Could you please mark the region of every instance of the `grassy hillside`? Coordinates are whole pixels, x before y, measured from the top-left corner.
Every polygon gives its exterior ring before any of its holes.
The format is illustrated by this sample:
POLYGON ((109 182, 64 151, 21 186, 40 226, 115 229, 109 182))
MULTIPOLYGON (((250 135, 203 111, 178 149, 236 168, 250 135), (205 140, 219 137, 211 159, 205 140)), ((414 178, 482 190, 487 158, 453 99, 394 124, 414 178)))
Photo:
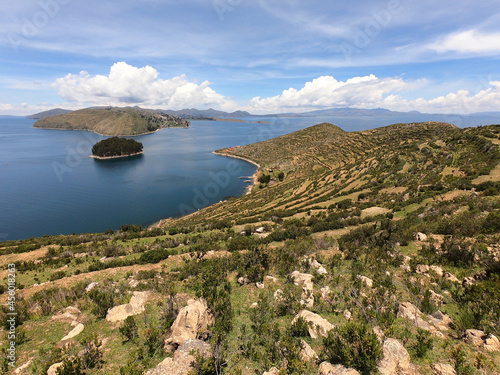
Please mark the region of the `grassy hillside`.
MULTIPOLYGON (((450 366, 458 374, 500 374, 500 348, 492 335, 500 336, 500 125, 462 129, 443 123, 398 124, 368 131, 347 133, 330 124, 322 124, 262 143, 229 149, 230 154, 251 159, 261 165, 259 173, 262 182, 248 195, 223 202, 182 218, 164 220, 159 228, 144 229, 128 224, 113 232, 66 236, 52 236, 0 243, 1 276, 5 281, 0 301, 7 302, 7 264, 16 264, 18 328, 17 366, 27 363, 25 373, 45 374, 49 366, 62 361, 68 371, 76 366, 82 374, 141 374, 170 356, 180 370, 180 348, 173 354, 167 343, 177 330, 178 314, 192 298, 204 298, 215 320, 207 330, 198 332, 196 336, 210 344, 211 354, 190 367, 193 374, 262 374, 275 366, 280 374, 317 374, 323 361, 355 368, 362 374, 395 372, 386 369, 394 358, 389 349, 399 346, 402 360, 396 365, 407 373, 436 374, 441 366, 450 366), (134 291, 150 292, 144 311, 125 322, 111 322, 105 319, 108 308, 129 302, 134 291), (296 316, 304 309, 318 315, 336 328, 316 338, 314 327, 296 316), (86 327, 76 337, 59 342, 74 327, 73 319, 86 327), (302 355, 306 345, 316 352, 317 358, 302 355)), ((9 310, 3 308, 2 322, 9 310)))
POLYGON ((79 110, 60 115, 45 117, 35 122, 34 127, 38 128, 53 129, 76 130, 89 130, 100 134, 112 136, 123 135, 137 135, 152 132, 167 127, 187 127, 190 123, 175 116, 134 108, 124 108, 111 107, 95 109, 92 108, 79 110))

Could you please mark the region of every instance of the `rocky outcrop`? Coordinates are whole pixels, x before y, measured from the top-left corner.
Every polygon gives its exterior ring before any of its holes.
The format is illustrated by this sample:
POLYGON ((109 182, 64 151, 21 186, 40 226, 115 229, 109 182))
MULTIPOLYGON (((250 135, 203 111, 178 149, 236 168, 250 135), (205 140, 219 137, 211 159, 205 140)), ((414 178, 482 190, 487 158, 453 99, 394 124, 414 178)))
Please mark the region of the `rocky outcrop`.
POLYGON ((309 259, 308 261, 311 267, 315 268, 319 275, 324 275, 328 273, 327 271, 322 264, 321 264, 315 259, 309 259))
POLYGON ((486 338, 485 342, 483 346, 485 350, 492 352, 496 352, 500 351, 500 341, 495 335, 491 334, 490 335, 490 336, 486 338))
POLYGON ((427 315, 427 321, 422 318, 424 315, 417 307, 409 302, 404 302, 399 305, 398 313, 397 316, 409 319, 419 328, 426 330, 439 337, 445 337, 440 331, 447 331, 452 321, 449 316, 438 311, 432 315, 427 315))
POLYGON ((109 322, 115 322, 124 321, 127 317, 140 314, 145 310, 144 306, 149 296, 149 292, 134 292, 132 297, 129 303, 127 304, 116 306, 109 310, 105 319, 109 322))
POLYGON ((184 342, 175 352, 173 358, 169 357, 162 361, 157 367, 146 372, 144 375, 189 375, 193 369, 196 359, 195 353, 202 356, 207 360, 211 355, 211 350, 210 345, 200 340, 192 339, 184 342))
POLYGON ((359 372, 354 369, 350 368, 347 368, 341 365, 335 365, 335 366, 327 362, 322 362, 319 367, 318 374, 319 375, 360 375, 359 372))
POLYGON ((380 375, 418 375, 419 373, 415 366, 410 363, 410 355, 399 340, 389 338, 384 341, 382 349, 383 351, 383 359, 379 363, 378 368, 380 375))
POLYGON ((310 361, 319 359, 318 355, 316 353, 311 347, 308 343, 303 340, 301 340, 301 344, 302 348, 300 352, 301 357, 303 361, 309 362, 310 361))
POLYGON ((433 370, 435 375, 456 375, 456 372, 453 367, 449 364, 438 363, 431 366, 433 370))
POLYGON ((188 340, 192 339, 196 339, 201 332, 206 331, 209 325, 213 324, 214 320, 212 315, 208 310, 206 302, 203 298, 198 300, 192 300, 188 301, 188 305, 182 308, 179 313, 171 328, 172 335, 165 342, 166 346, 172 347, 174 348, 181 345, 188 340))
POLYGON ((474 329, 468 329, 465 333, 463 339, 466 343, 473 345, 477 347, 481 347, 490 352, 496 352, 500 351, 500 341, 496 336, 492 334, 488 336, 485 332, 480 330, 474 329))
POLYGON ((313 289, 314 286, 312 281, 313 275, 309 274, 301 273, 298 271, 293 271, 291 275, 294 280, 295 285, 302 287, 303 290, 301 300, 301 305, 310 308, 314 306, 314 302, 313 289))
POLYGON ((63 363, 61 362, 57 363, 56 363, 52 365, 51 365, 47 371, 47 375, 56 375, 57 369, 62 366, 63 363))
POLYGON ((307 310, 302 310, 293 318, 292 325, 296 322, 299 317, 302 317, 305 321, 309 323, 308 331, 312 339, 316 339, 321 336, 326 337, 329 331, 335 327, 331 323, 317 314, 311 312, 307 310))
POLYGON ((82 332, 84 328, 84 324, 80 323, 76 325, 73 330, 70 331, 67 335, 63 337, 60 341, 61 342, 68 340, 76 336, 82 332))

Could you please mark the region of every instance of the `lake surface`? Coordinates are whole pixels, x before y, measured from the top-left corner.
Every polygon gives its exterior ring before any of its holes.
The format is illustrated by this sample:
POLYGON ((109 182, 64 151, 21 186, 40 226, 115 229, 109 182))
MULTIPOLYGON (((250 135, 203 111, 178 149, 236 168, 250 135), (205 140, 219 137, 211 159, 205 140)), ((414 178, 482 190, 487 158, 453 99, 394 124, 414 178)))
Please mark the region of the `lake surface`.
POLYGON ((256 167, 244 161, 212 154, 212 150, 257 142, 295 131, 325 121, 331 122, 348 131, 364 130, 399 122, 423 121, 432 120, 453 122, 460 126, 499 123, 500 119, 493 118, 407 116, 403 117, 325 117, 303 118, 252 118, 247 120, 268 120, 271 124, 206 121, 192 121, 190 127, 163 129, 153 134, 133 137, 144 144, 145 155, 130 158, 99 161, 88 157, 93 144, 106 137, 83 131, 44 130, 32 128, 34 121, 22 118, 0 118, 0 240, 19 239, 43 235, 100 232, 109 228, 118 229, 121 224, 150 225, 164 218, 180 216, 220 201, 229 196, 241 196, 249 184, 244 180, 255 172, 256 167))

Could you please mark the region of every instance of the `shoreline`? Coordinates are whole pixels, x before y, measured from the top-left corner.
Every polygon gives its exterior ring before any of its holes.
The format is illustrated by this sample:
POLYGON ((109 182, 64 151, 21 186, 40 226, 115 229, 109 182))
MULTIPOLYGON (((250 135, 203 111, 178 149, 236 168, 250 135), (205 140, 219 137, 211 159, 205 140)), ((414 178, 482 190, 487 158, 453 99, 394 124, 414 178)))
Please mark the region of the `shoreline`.
POLYGON ((168 127, 160 128, 156 130, 149 132, 137 134, 129 135, 131 134, 121 134, 117 135, 103 134, 93 130, 85 129, 71 129, 57 128, 53 128, 37 127, 33 126, 31 127, 35 129, 48 130, 52 130, 73 131, 84 131, 107 137, 133 137, 151 134, 153 134, 163 129, 176 128, 189 128, 189 126, 175 127, 168 127))
POLYGON ((119 158, 123 158, 140 155, 144 154, 144 151, 143 151, 136 153, 132 154, 124 155, 111 156, 103 157, 93 155, 89 155, 89 157, 94 159, 101 160, 114 159, 119 158))
POLYGON ((254 165, 257 166, 257 170, 255 172, 251 177, 252 177, 253 183, 245 188, 246 190, 245 196, 251 193, 253 188, 258 182, 257 176, 258 170, 262 167, 258 163, 246 158, 241 156, 213 151, 212 153, 220 156, 224 156, 239 159, 245 161, 254 165))

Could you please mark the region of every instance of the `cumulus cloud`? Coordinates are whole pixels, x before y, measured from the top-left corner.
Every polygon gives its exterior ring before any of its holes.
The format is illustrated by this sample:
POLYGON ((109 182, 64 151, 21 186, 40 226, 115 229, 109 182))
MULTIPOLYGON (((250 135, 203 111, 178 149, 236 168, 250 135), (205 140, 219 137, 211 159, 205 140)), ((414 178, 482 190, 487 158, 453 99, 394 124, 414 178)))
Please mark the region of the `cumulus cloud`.
POLYGON ((409 82, 397 77, 379 78, 374 75, 355 77, 341 82, 330 76, 323 76, 306 83, 301 89, 289 88, 277 96, 265 98, 255 97, 245 109, 251 112, 264 113, 302 112, 307 110, 348 107, 359 108, 384 108, 396 111, 418 111, 428 113, 450 113, 463 114, 487 111, 498 111, 500 107, 500 81, 485 82, 482 87, 473 93, 467 90, 461 90, 431 99, 421 98, 410 100, 404 97, 402 93, 409 93, 428 83, 425 79, 413 82, 409 82))
POLYGON ((369 108, 376 107, 382 100, 385 95, 390 93, 397 92, 412 86, 411 84, 404 81, 400 78, 385 78, 381 79, 373 75, 352 78, 345 81, 339 81, 331 76, 322 76, 306 83, 303 88, 299 90, 292 88, 283 91, 281 95, 267 98, 254 97, 250 102, 250 106, 259 112, 272 111, 276 111, 280 112, 289 110, 294 111, 306 109, 313 109, 333 107, 346 107, 369 108))
POLYGON ((472 29, 453 33, 446 36, 439 41, 431 44, 427 47, 440 53, 443 53, 451 51, 461 53, 477 53, 481 54, 496 53, 500 53, 500 32, 492 33, 484 33, 478 30, 472 29))
POLYGON ((179 109, 187 107, 205 108, 210 107, 229 110, 235 107, 234 103, 212 89, 209 82, 205 81, 200 84, 189 81, 185 75, 178 76, 168 79, 161 79, 157 70, 150 66, 139 68, 130 65, 124 62, 117 62, 111 68, 108 76, 100 75, 91 76, 88 72, 82 71, 78 75, 70 74, 58 79, 53 83, 53 87, 57 88, 60 96, 71 102, 96 105, 136 105, 148 107, 161 107, 171 109, 179 109))

